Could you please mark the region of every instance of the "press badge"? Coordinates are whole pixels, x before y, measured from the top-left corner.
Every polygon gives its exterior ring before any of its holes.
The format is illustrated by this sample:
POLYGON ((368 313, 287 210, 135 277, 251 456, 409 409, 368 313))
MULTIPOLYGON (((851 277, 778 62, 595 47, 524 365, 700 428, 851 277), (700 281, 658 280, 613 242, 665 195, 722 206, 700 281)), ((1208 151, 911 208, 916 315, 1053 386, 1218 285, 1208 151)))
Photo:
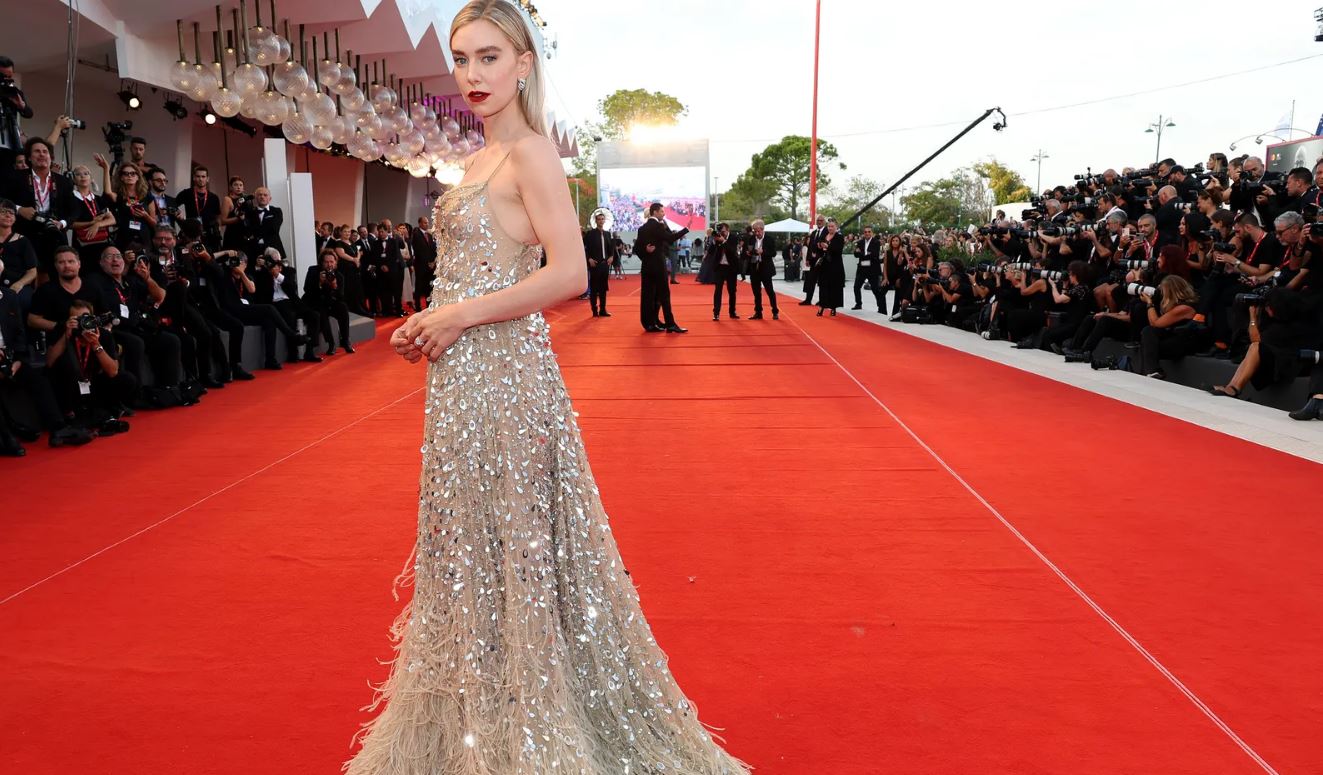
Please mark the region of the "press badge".
POLYGON ((128 319, 130 316, 129 307, 125 304, 119 304, 119 314, 122 319, 128 319))
POLYGON ((142 222, 134 220, 129 222, 129 229, 139 231, 142 229, 142 222))
POLYGON ((89 396, 91 393, 91 383, 87 380, 79 380, 78 383, 79 394, 82 396, 89 396))

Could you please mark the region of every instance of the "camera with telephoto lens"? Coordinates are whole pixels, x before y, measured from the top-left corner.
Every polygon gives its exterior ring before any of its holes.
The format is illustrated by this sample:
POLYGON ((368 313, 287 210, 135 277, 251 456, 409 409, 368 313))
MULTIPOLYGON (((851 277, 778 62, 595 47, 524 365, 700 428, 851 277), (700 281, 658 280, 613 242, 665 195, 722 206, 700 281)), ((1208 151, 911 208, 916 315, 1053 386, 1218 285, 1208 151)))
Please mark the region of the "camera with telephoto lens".
POLYGON ((924 269, 916 270, 913 275, 916 282, 922 285, 928 285, 935 284, 940 282, 940 274, 938 269, 934 268, 932 269, 924 269))
POLYGON ((1318 364, 1323 361, 1323 351, 1315 350, 1303 349, 1298 352, 1299 360, 1306 363, 1318 364))
POLYGON ((1245 293, 1239 293, 1234 296, 1234 305, 1245 308, 1260 307, 1265 303, 1267 295, 1271 288, 1265 284, 1245 293))
POLYGON ((1239 183, 1240 188, 1249 196, 1255 197, 1262 193, 1265 186, 1276 186, 1285 179, 1285 175, 1281 172, 1269 171, 1265 171, 1260 179, 1256 181, 1250 181, 1242 177, 1239 183))
POLYGON ((1323 223, 1309 223, 1309 235, 1312 237, 1323 237, 1323 223))
POLYGON ((116 166, 122 163, 124 152, 123 144, 128 137, 127 133, 132 130, 133 122, 128 120, 120 122, 108 122, 102 129, 103 136, 116 166))
POLYGON ((285 267, 285 261, 275 249, 271 248, 256 257, 256 268, 265 269, 275 266, 285 267))
POLYGON ((333 270, 323 269, 320 274, 321 280, 324 284, 335 281, 336 272, 333 270))
POLYGON ((114 318, 113 314, 109 313, 98 314, 90 313, 83 313, 76 318, 77 331, 81 332, 93 332, 108 327, 113 322, 114 318))
POLYGON ((1157 293, 1157 288, 1153 286, 1147 286, 1140 283, 1131 283, 1126 286, 1127 293, 1132 296, 1152 296, 1157 293))
POLYGON ((971 274, 978 275, 985 275, 994 272, 996 268, 992 261, 980 261, 972 269, 971 274))
POLYGON ((1152 262, 1148 260, 1121 260, 1117 262, 1117 266, 1122 269, 1131 270, 1140 270, 1149 268, 1152 262))
POLYGON ((69 118, 69 125, 71 129, 86 130, 87 125, 85 120, 74 118, 69 118))
POLYGON ((1031 221, 1036 220, 1042 216, 1042 210, 1038 208, 1031 208, 1020 211, 1020 221, 1031 221))
POLYGON ((62 230, 59 221, 43 213, 37 212, 32 219, 33 223, 45 229, 57 231, 62 230))
POLYGON ((1235 244, 1228 242, 1214 241, 1211 246, 1211 250, 1214 252, 1226 254, 1234 254, 1235 250, 1235 244))
POLYGON ((992 235, 997 236, 1009 234, 1011 230, 1008 226, 986 226, 978 228, 978 233, 981 235, 992 235))
POLYGON ((1061 271, 1055 271, 1043 269, 1030 269, 1027 274, 1031 277, 1036 278, 1040 278, 1052 282, 1059 282, 1065 277, 1065 273, 1061 271))
POLYGON ((215 259, 218 266, 226 270, 232 271, 240 266, 245 257, 241 252, 236 251, 223 256, 219 256, 215 259))
POLYGON ((1015 227, 1010 230, 1012 234, 1022 239, 1036 239, 1039 235, 1039 230, 1034 228, 1015 227))

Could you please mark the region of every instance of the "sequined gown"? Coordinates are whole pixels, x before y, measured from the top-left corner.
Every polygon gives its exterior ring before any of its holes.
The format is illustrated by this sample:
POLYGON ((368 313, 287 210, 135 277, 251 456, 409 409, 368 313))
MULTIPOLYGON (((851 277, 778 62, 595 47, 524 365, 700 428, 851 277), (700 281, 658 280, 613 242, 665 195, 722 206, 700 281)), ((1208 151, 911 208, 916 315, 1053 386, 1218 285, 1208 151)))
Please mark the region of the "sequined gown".
MULTIPOLYGON (((352 775, 493 775, 610 774, 722 775, 747 771, 715 743, 676 683, 640 609, 639 600, 612 537, 542 314, 481 326, 463 334, 427 372, 417 544, 399 584, 414 583, 414 595, 393 626, 396 654, 391 673, 368 710, 384 709, 362 731, 364 745, 344 769, 352 775)), ((438 201, 435 213, 439 254, 431 304, 452 304, 511 286, 539 268, 537 249, 509 238, 494 220, 485 183, 453 188, 438 201)))

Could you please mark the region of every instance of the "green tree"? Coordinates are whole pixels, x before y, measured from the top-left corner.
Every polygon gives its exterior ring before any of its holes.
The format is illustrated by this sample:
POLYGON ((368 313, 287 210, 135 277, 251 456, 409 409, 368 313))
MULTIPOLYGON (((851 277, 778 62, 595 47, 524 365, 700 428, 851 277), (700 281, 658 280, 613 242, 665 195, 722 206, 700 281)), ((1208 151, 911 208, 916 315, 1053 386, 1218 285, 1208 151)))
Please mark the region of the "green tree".
POLYGON ((1031 197, 1031 190, 1019 174, 999 162, 994 158, 990 157, 987 161, 975 163, 972 168, 975 173, 986 181, 987 186, 995 196, 995 204, 1026 201, 1031 197))
POLYGON ((925 181, 912 193, 902 198, 908 220, 928 228, 959 226, 982 222, 987 218, 987 206, 988 190, 981 177, 971 169, 962 169, 954 171, 951 176, 934 181, 925 181))
MULTIPOLYGON (((571 163, 571 177, 584 181, 579 197, 591 197, 585 201, 596 202, 597 183, 597 142, 604 140, 619 140, 624 138, 629 128, 635 124, 674 125, 687 112, 687 108, 676 98, 661 92, 649 92, 644 89, 622 90, 614 92, 598 101, 598 118, 577 128, 576 136, 580 153, 571 163)), ((585 223, 588 215, 595 207, 581 207, 581 215, 585 223)), ((570 182, 572 196, 576 184, 570 182)))
POLYGON ((771 181, 756 177, 746 170, 726 192, 721 192, 719 214, 722 221, 750 221, 756 218, 772 221, 785 217, 785 211, 773 202, 777 193, 775 184, 771 181))
MULTIPOLYGON (((827 190, 825 203, 819 205, 819 213, 827 217, 836 218, 843 229, 853 232, 861 231, 862 227, 860 223, 846 223, 846 219, 850 218, 863 207, 874 200, 884 189, 883 183, 861 176, 852 176, 847 182, 843 191, 838 191, 834 188, 827 190)), ((890 210, 880 203, 861 216, 862 224, 870 225, 880 229, 890 228, 892 218, 890 210)))
MULTIPOLYGON (((792 217, 799 218, 799 206, 807 199, 809 193, 811 142, 809 137, 792 135, 786 137, 753 156, 747 175, 773 184, 775 193, 772 201, 786 208, 792 217)), ((830 178, 824 169, 824 163, 838 159, 838 151, 830 142, 818 140, 818 159, 817 182, 820 192, 830 186, 830 178)), ((846 169, 845 164, 839 164, 840 169, 846 169)))

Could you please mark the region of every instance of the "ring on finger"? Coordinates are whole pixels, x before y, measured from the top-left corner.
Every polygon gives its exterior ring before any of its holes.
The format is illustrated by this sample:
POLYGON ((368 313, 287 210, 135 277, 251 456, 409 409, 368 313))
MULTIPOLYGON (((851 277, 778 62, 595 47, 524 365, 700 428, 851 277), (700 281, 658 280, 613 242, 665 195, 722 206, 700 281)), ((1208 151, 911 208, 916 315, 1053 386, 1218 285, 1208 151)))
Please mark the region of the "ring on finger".
POLYGON ((417 336, 413 341, 414 345, 422 348, 425 344, 425 339, 421 336, 417 336))

